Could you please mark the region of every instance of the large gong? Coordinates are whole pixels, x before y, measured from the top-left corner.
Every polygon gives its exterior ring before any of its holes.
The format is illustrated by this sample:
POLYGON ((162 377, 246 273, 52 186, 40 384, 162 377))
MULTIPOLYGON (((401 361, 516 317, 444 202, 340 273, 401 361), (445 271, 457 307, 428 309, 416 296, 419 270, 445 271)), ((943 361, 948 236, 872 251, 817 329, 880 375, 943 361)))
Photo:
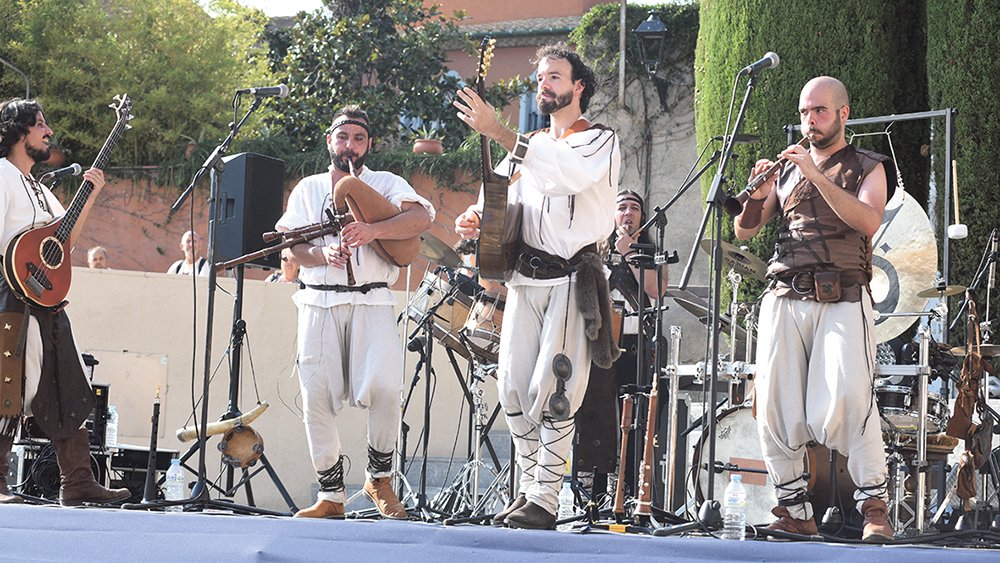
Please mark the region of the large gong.
MULTIPOLYGON (((880 313, 924 312, 928 299, 916 296, 919 291, 934 285, 937 271, 937 248, 936 239, 927 215, 918 202, 901 189, 897 189, 892 199, 887 203, 881 226, 875 235, 873 243, 873 276, 871 287, 876 310, 880 313)), ((875 332, 878 342, 885 342, 901 334, 916 322, 918 317, 882 317, 875 321, 875 332)))

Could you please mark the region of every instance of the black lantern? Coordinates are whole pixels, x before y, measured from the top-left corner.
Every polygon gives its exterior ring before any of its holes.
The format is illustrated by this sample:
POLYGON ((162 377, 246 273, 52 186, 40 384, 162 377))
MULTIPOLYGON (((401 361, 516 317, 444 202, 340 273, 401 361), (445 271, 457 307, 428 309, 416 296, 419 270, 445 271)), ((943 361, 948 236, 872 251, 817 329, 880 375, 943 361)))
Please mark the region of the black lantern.
POLYGON ((663 60, 666 51, 667 41, 667 28, 655 12, 650 12, 648 18, 644 21, 632 33, 638 38, 642 62, 649 76, 654 82, 658 91, 661 107, 666 107, 666 81, 658 76, 658 66, 663 60))

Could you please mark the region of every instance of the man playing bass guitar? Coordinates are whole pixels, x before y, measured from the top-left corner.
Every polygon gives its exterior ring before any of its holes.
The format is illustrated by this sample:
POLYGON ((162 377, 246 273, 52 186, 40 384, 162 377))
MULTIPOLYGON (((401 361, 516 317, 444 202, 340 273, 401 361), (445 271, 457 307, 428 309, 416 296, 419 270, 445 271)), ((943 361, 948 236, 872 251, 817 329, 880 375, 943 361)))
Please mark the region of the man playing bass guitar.
MULTIPOLYGON (((464 123, 509 150, 508 156, 495 170, 511 175, 508 198, 522 202, 521 245, 510 280, 498 360, 499 395, 514 442, 520 473, 520 492, 509 507, 495 517, 494 522, 520 528, 545 529, 554 527, 561 483, 575 428, 574 414, 582 402, 592 361, 609 366, 617 356, 617 345, 610 351, 610 298, 596 243, 605 240, 614 227, 613 210, 619 180, 620 154, 616 133, 582 118, 597 84, 592 71, 565 44, 540 48, 537 54, 538 108, 551 117, 551 128, 528 137, 509 130, 498 121, 494 108, 469 87, 459 91, 455 104, 464 123), (595 345, 594 340, 605 327, 608 333, 605 345, 595 345)), ((456 218, 456 231, 465 238, 479 237, 481 204, 476 204, 456 218)))
MULTIPOLYGON (((13 291, 6 278, 0 278, 0 345, 5 353, 0 360, 0 503, 21 502, 21 498, 11 495, 6 482, 8 455, 21 415, 32 415, 51 440, 56 453, 61 476, 60 503, 69 506, 87 503, 102 504, 125 500, 131 496, 128 489, 107 489, 97 483, 91 470, 88 432, 82 425, 93 407, 93 396, 73 337, 69 320, 62 307, 45 308, 27 304, 13 291)), ((49 143, 53 134, 37 100, 11 99, 0 104, 0 241, 5 249, 15 236, 26 230, 50 223, 66 211, 50 190, 32 177, 31 170, 36 163, 46 161, 50 155, 49 143)), ((105 184, 104 173, 92 167, 83 174, 96 194, 105 184)), ((80 226, 89 204, 75 225, 80 226)))

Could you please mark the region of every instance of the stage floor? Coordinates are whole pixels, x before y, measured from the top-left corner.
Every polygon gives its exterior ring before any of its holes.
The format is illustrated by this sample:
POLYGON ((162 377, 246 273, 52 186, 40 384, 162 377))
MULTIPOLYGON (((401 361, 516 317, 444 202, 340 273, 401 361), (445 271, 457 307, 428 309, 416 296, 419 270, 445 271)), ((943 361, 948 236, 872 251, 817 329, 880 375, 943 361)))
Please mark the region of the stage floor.
POLYGON ((474 525, 448 526, 433 523, 355 520, 341 521, 296 520, 288 518, 199 513, 161 513, 90 508, 23 506, 0 506, 0 559, 7 561, 327 561, 397 561, 476 562, 615 560, 620 561, 735 561, 904 561, 912 563, 950 560, 996 562, 999 555, 997 550, 907 546, 836 545, 817 542, 726 541, 708 537, 657 537, 619 534, 513 530, 474 525))

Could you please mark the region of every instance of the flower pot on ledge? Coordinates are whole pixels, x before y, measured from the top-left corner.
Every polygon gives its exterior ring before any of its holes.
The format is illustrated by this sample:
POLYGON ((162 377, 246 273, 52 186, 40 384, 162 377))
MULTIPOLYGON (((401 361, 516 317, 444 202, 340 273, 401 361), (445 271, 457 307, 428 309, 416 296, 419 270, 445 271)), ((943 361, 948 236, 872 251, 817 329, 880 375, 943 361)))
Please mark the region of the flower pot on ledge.
POLYGON ((443 145, 441 139, 418 139, 414 141, 412 152, 416 154, 439 155, 443 154, 443 145))

